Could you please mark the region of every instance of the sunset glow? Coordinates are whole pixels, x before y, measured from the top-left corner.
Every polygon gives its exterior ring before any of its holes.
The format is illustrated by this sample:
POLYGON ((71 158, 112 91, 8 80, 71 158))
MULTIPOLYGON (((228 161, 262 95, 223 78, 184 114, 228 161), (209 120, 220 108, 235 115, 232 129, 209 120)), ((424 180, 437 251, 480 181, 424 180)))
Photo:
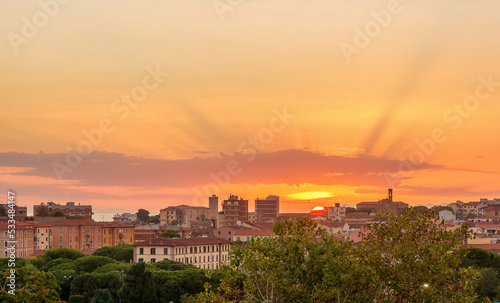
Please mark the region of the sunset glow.
POLYGON ((366 37, 362 48, 358 45, 366 25, 375 21, 372 12, 387 8, 387 1, 274 0, 270 1, 246 1, 220 18, 211 1, 90 1, 70 1, 26 42, 13 43, 8 33, 22 36, 24 18, 31 19, 40 8, 37 1, 3 1, 0 21, 2 60, 0 88, 2 95, 0 118, 0 186, 4 194, 9 189, 17 191, 18 203, 27 206, 49 201, 61 202, 74 201, 93 205, 97 216, 148 208, 152 214, 169 205, 208 205, 208 197, 215 193, 222 200, 233 194, 249 200, 251 211, 257 197, 280 195, 280 212, 305 212, 317 205, 349 204, 384 199, 388 188, 394 188, 395 200, 411 204, 448 203, 500 197, 499 119, 500 103, 499 1, 401 1, 401 12, 392 16, 390 24, 380 27, 379 34, 366 37), (349 45, 357 50, 346 54, 345 45, 349 45))

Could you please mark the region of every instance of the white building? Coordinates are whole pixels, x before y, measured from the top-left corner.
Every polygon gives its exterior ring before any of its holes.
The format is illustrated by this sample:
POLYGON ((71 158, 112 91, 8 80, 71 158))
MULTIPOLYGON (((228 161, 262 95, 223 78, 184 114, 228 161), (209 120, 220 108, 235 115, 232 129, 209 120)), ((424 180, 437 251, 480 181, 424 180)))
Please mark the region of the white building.
POLYGON ((208 269, 218 269, 221 264, 229 264, 228 254, 230 247, 230 241, 211 237, 206 238, 185 238, 175 239, 157 238, 143 242, 134 244, 134 262, 146 262, 153 263, 164 260, 172 260, 193 265, 199 268, 208 269))

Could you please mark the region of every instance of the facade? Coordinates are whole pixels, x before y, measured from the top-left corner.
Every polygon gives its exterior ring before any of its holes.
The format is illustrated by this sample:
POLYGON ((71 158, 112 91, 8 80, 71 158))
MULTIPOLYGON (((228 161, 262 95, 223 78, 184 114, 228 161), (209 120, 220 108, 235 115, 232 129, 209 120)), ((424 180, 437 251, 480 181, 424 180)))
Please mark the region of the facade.
POLYGON ((233 241, 233 237, 237 231, 241 229, 245 229, 247 230, 250 228, 246 228, 237 226, 223 226, 225 227, 220 227, 215 229, 213 232, 213 236, 219 239, 223 239, 229 241, 233 241))
POLYGON ((37 253, 41 253, 53 247, 53 229, 52 225, 44 223, 36 222, 31 222, 34 228, 34 248, 37 253))
POLYGON ((125 244, 133 244, 135 236, 134 231, 135 226, 130 224, 125 224, 113 222, 101 222, 101 247, 109 246, 113 246, 125 244))
POLYGON ((214 195, 213 194, 210 198, 209 196, 209 206, 208 219, 217 219, 217 217, 219 210, 218 196, 214 195))
POLYGON ((248 216, 248 220, 246 221, 251 222, 256 222, 256 216, 255 212, 249 212, 248 216))
POLYGON ((120 214, 116 214, 113 218, 113 222, 127 224, 132 224, 137 220, 137 216, 136 214, 128 213, 124 213, 120 214))
POLYGON ((188 224, 190 220, 202 220, 208 218, 209 208, 205 207, 197 206, 180 205, 178 206, 173 206, 165 208, 160 210, 160 225, 171 225, 173 221, 176 221, 179 225, 188 224))
POLYGON ((101 247, 101 224, 92 220, 86 219, 65 219, 50 223, 53 227, 53 247, 64 247, 77 249, 85 253, 92 253, 96 250, 101 247))
POLYGON ((335 206, 331 207, 327 207, 327 216, 329 220, 337 221, 339 222, 343 220, 345 218, 346 214, 346 208, 345 206, 341 206, 340 203, 336 203, 335 206))
POLYGON ((263 199, 255 199, 255 206, 256 222, 275 222, 279 215, 279 196, 271 195, 263 199))
POLYGON ((230 247, 230 241, 210 237, 208 238, 190 238, 170 239, 160 238, 152 239, 148 241, 134 244, 134 262, 144 262, 153 263, 164 260, 172 260, 193 265, 199 268, 210 269, 218 269, 220 265, 229 263, 228 254, 230 247))
POLYGON ((239 224, 248 220, 248 200, 243 200, 241 197, 238 201, 238 196, 231 195, 228 199, 223 201, 222 206, 223 207, 225 226, 233 226, 239 224))
MULTIPOLYGON (((26 218, 27 216, 27 208, 26 206, 22 206, 14 205, 15 215, 15 219, 18 220, 22 220, 26 218)), ((7 212, 11 207, 9 204, 0 204, 0 206, 5 208, 7 212)))
MULTIPOLYGON (((51 215, 59 211, 63 213, 66 216, 77 217, 85 219, 92 219, 93 214, 91 205, 80 205, 82 204, 75 205, 75 202, 67 202, 65 206, 54 202, 47 202, 46 205, 51 215)), ((43 205, 43 203, 40 205, 33 205, 33 216, 37 213, 38 208, 43 205)))
POLYGON ((408 208, 409 204, 399 201, 393 201, 393 189, 388 189, 388 197, 377 202, 361 202, 355 205, 357 209, 370 209, 370 213, 376 213, 380 212, 384 210, 388 210, 392 212, 397 215, 401 214, 403 212, 408 208))
POLYGON ((29 258, 35 256, 34 247, 34 241, 35 233, 33 225, 24 223, 20 221, 16 221, 15 225, 15 229, 8 229, 9 225, 7 221, 3 222, 0 222, 0 257, 10 257, 11 253, 8 248, 15 244, 15 256, 18 258, 29 258), (9 233, 10 230, 14 230, 15 240, 10 237, 12 233, 9 233), (12 243, 8 241, 16 241, 16 243, 12 243))
POLYGON ((225 216, 223 211, 219 212, 217 217, 216 226, 217 228, 221 227, 226 226, 225 220, 225 216))
POLYGON ((236 241, 247 242, 257 238, 264 237, 274 237, 276 236, 272 231, 268 230, 255 230, 241 229, 237 229, 233 236, 233 241, 236 241))

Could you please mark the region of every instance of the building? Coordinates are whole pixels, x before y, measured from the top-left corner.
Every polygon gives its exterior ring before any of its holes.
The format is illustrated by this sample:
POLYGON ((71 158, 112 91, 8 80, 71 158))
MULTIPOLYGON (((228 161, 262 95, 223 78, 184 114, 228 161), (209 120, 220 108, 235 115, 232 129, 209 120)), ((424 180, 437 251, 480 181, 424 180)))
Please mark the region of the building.
POLYGON ((369 209, 371 213, 376 213, 380 212, 384 210, 388 210, 392 212, 397 215, 401 214, 403 212, 408 208, 409 204, 399 201, 393 201, 393 190, 388 188, 388 194, 387 198, 380 200, 377 202, 361 202, 355 205, 357 209, 369 209))
POLYGON ((101 225, 101 247, 109 246, 113 246, 125 244, 134 244, 135 235, 134 230, 135 226, 130 224, 126 224, 113 222, 99 222, 101 225))
POLYGON ((343 220, 345 218, 346 214, 346 208, 345 206, 341 206, 340 203, 335 203, 335 206, 331 207, 327 207, 327 217, 330 221, 331 220, 339 222, 343 220))
POLYGON ((53 229, 52 225, 44 223, 36 222, 29 222, 34 228, 34 246, 35 254, 40 254, 53 247, 53 229))
POLYGON ((255 199, 255 206, 256 222, 275 222, 279 215, 279 196, 270 195, 264 199, 255 199))
POLYGON ((102 224, 89 219, 64 219, 50 223, 53 227, 53 247, 64 247, 77 249, 85 253, 92 253, 96 250, 101 247, 101 232, 102 224))
POLYGON ((257 238, 264 237, 275 237, 276 235, 270 230, 262 230, 242 229, 237 229, 233 236, 233 241, 236 241, 247 242, 257 238))
POLYGON ((15 225, 15 229, 9 229, 9 225, 7 221, 3 222, 0 222, 0 243, 2 243, 0 247, 0 257, 10 257, 11 252, 8 250, 11 245, 15 245, 15 254, 17 258, 29 258, 35 256, 34 247, 34 243, 35 233, 33 225, 20 221, 16 221, 15 225), (10 230, 14 230, 15 239, 11 238, 10 230), (10 241, 17 241, 14 243, 8 242, 10 241))
MULTIPOLYGON (((82 204, 75 205, 75 202, 67 202, 65 206, 54 202, 47 202, 46 206, 47 206, 50 215, 54 215, 56 212, 60 212, 64 214, 64 216, 75 217, 86 219, 92 219, 93 214, 91 205, 80 205, 82 204)), ((41 203, 40 205, 33 205, 33 215, 37 214, 37 209, 45 204, 41 203)))
POLYGON ((220 227, 215 229, 213 232, 213 236, 219 239, 223 239, 229 241, 233 241, 233 237, 237 231, 242 229, 249 230, 251 229, 247 227, 235 226, 223 226, 225 227, 220 227))
POLYGON ((248 214, 248 218, 247 222, 256 222, 256 213, 254 212, 249 212, 248 214))
POLYGON ((209 198, 209 206, 208 219, 217 219, 217 217, 219 210, 218 196, 215 195, 215 194, 210 197, 209 198))
POLYGON ((152 239, 148 241, 134 244, 134 262, 146 262, 153 263, 164 260, 172 260, 193 265, 199 268, 208 269, 218 269, 220 265, 229 263, 228 254, 230 247, 230 242, 226 240, 211 237, 203 238, 186 238, 172 239, 160 238, 152 239))
POLYGON ((123 213, 121 214, 116 214, 113 218, 113 222, 127 224, 135 224, 133 223, 137 220, 137 216, 136 214, 128 213, 123 213))
POLYGON ((223 201, 222 206, 223 207, 225 226, 233 226, 239 224, 248 220, 248 200, 243 200, 241 197, 238 201, 238 196, 230 195, 228 199, 223 201))
POLYGON ((226 226, 225 220, 225 216, 223 211, 219 212, 217 217, 216 226, 217 228, 221 227, 226 226))
POLYGON ((171 225, 176 223, 180 225, 187 225, 190 220, 203 220, 208 218, 209 208, 205 207, 197 206, 180 205, 176 206, 171 206, 160 210, 160 225, 171 225))
MULTIPOLYGON (((15 215, 15 219, 18 220, 24 220, 27 216, 27 207, 25 206, 14 205, 15 215)), ((8 204, 0 204, 0 207, 4 207, 8 214, 8 210, 12 207, 8 204)))

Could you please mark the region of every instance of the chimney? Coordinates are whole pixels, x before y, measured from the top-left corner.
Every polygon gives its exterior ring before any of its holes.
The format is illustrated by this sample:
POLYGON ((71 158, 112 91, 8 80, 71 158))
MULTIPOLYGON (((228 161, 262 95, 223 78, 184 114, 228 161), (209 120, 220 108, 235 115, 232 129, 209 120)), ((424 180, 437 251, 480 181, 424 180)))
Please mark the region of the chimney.
POLYGON ((388 189, 388 198, 392 203, 393 199, 393 189, 389 188, 391 189, 388 189))

